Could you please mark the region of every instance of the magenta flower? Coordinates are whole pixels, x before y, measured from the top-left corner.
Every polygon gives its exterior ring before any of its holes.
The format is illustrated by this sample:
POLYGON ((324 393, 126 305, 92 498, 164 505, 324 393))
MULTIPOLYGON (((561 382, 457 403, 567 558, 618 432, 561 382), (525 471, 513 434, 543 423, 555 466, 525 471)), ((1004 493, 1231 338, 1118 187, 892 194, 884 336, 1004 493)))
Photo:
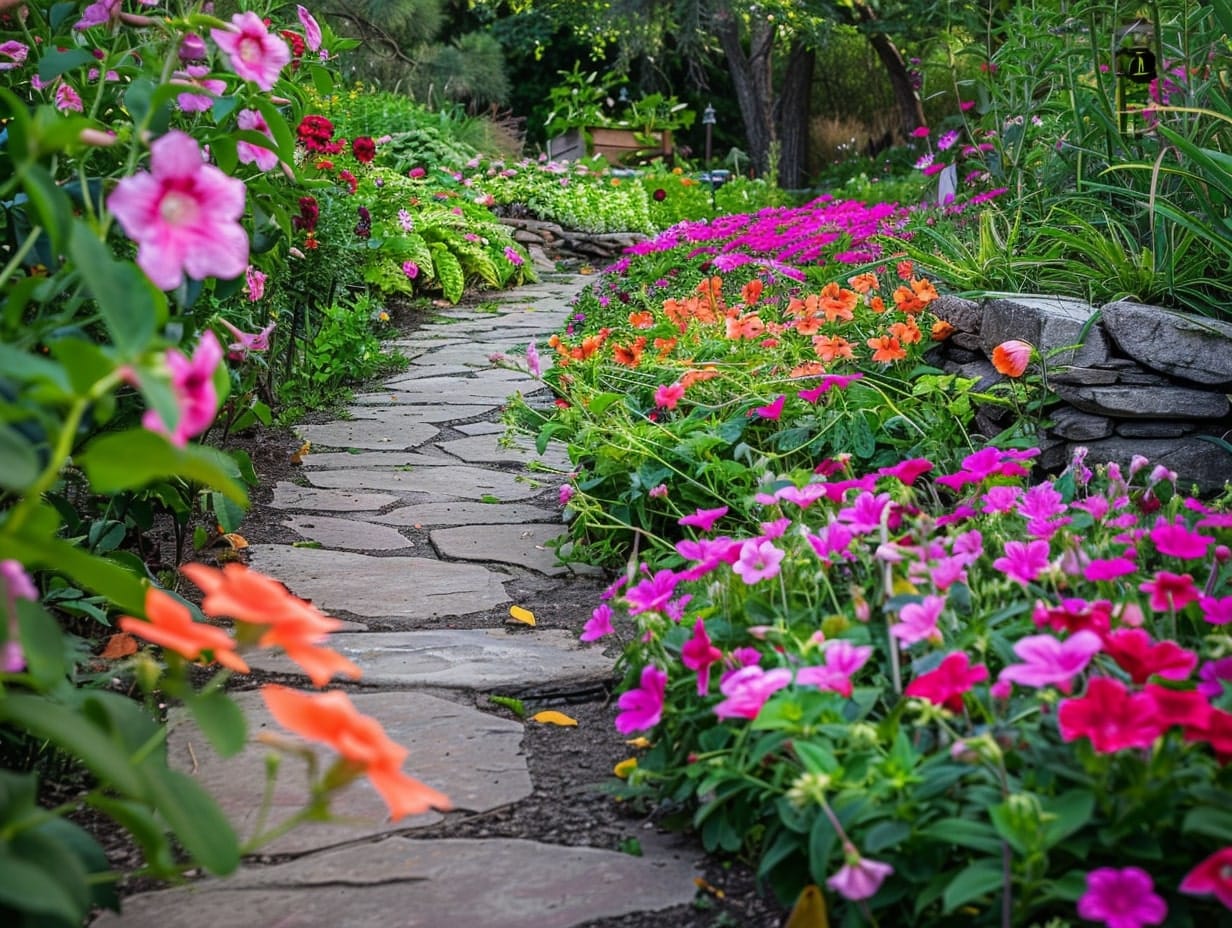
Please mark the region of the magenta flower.
POLYGON ((261 18, 254 12, 242 12, 232 16, 230 29, 211 29, 211 36, 220 49, 228 55, 230 66, 241 79, 250 80, 262 90, 271 90, 276 82, 282 69, 291 59, 290 49, 282 38, 269 32, 261 18))
POLYGON ((847 526, 841 523, 833 522, 816 534, 809 533, 805 537, 819 558, 824 561, 828 561, 831 554, 836 554, 841 559, 854 557, 850 549, 855 536, 847 526))
MULTIPOLYGON (((245 291, 250 302, 257 302, 264 296, 265 288, 268 278, 267 274, 250 264, 245 271, 246 284, 245 291)), ((259 348, 252 350, 265 350, 268 346, 268 333, 272 330, 273 324, 264 333, 265 343, 259 348)))
POLYGON ((1098 753, 1114 753, 1124 749, 1149 747, 1161 733, 1155 703, 1149 695, 1129 692, 1122 682, 1111 678, 1097 676, 1090 679, 1086 694, 1082 697, 1063 700, 1058 707, 1057 717, 1062 739, 1068 742, 1083 737, 1088 738, 1098 753))
POLYGON ((18 623, 16 601, 21 598, 33 602, 38 600, 38 591, 21 563, 13 558, 0 561, 0 591, 3 595, 5 611, 8 617, 7 639, 0 655, 0 673, 19 673, 27 666, 20 640, 20 629, 18 623))
POLYGON ((535 341, 531 340, 527 345, 526 354, 528 371, 534 378, 540 378, 542 374, 542 368, 541 359, 535 341))
POLYGON ((574 487, 570 484, 562 484, 558 491, 558 501, 561 506, 567 506, 574 496, 576 492, 574 487))
POLYGON ((1199 672, 1199 682, 1197 686, 1197 691, 1203 694, 1207 699, 1212 700, 1219 698, 1224 693, 1224 682, 1232 684, 1232 656, 1210 661, 1203 664, 1199 672))
POLYGON ((83 102, 79 94, 68 84, 62 82, 57 85, 54 97, 55 107, 62 112, 84 112, 83 102))
POLYGON ((106 202, 128 237, 138 243, 137 264, 160 289, 171 290, 183 283, 185 273, 198 280, 213 276, 229 279, 242 275, 248 263, 249 241, 239 221, 244 212, 245 184, 203 161, 196 140, 175 129, 151 143, 151 170, 123 178, 106 202))
POLYGON ((674 594, 676 587, 682 577, 670 569, 663 569, 626 591, 625 598, 630 616, 650 611, 662 611, 674 594))
POLYGON ((1083 575, 1086 580, 1092 582, 1111 580, 1136 572, 1137 566, 1130 556, 1124 555, 1119 557, 1103 559, 1092 559, 1083 570, 1083 575))
POLYGON ((955 712, 961 711, 963 706, 963 695, 977 684, 987 679, 989 675, 985 664, 971 666, 968 655, 961 651, 947 654, 936 669, 921 675, 910 682, 904 691, 907 696, 921 698, 955 712))
POLYGON ((826 880, 827 886, 845 898, 852 901, 861 901, 872 897, 878 890, 886 878, 893 874, 893 867, 889 864, 862 857, 854 851, 847 856, 846 861, 837 873, 826 880))
POLYGON ((902 461, 895 465, 879 468, 877 472, 879 476, 890 476, 896 478, 906 485, 910 485, 920 476, 931 471, 934 466, 932 462, 924 458, 915 458, 902 461))
POLYGON ((1232 847, 1225 847, 1204 859, 1187 874, 1179 886, 1180 892, 1192 895, 1204 895, 1213 894, 1227 909, 1232 909, 1232 847))
POLYGON ((682 663, 689 669, 697 672, 697 691, 699 696, 705 696, 709 689, 710 667, 722 658, 721 650, 713 646, 706 632, 703 620, 699 619, 695 623, 693 635, 683 646, 681 650, 682 663))
POLYGON ((413 280, 417 278, 420 272, 418 264, 409 260, 403 263, 402 269, 407 278, 413 280))
POLYGON ((222 347, 214 333, 207 329, 202 335, 191 360, 174 348, 166 351, 166 362, 171 374, 171 384, 179 410, 179 417, 172 431, 155 410, 146 410, 141 424, 147 429, 168 435, 170 441, 177 446, 183 447, 189 439, 206 431, 212 423, 218 409, 218 398, 212 377, 223 357, 222 347))
POLYGON ((615 719, 615 727, 623 734, 629 734, 641 730, 648 730, 656 726, 662 717, 667 679, 667 673, 652 665, 648 665, 642 669, 639 686, 622 694, 619 698, 618 705, 621 711, 615 719))
POLYGON ((815 686, 821 689, 836 692, 849 698, 854 690, 850 678, 860 670, 871 656, 874 649, 870 646, 859 646, 842 639, 829 641, 824 652, 824 664, 820 666, 803 667, 796 671, 796 684, 804 686, 815 686))
POLYGON ((712 509, 700 509, 692 514, 682 517, 678 521, 678 525, 695 527, 704 532, 711 531, 715 522, 729 512, 729 507, 724 506, 712 509))
POLYGON ((322 42, 322 34, 319 24, 308 10, 300 4, 296 8, 297 15, 305 31, 305 43, 309 51, 318 51, 322 42))
POLYGON ((766 406, 755 407, 753 411, 758 417, 773 420, 778 420, 781 416, 786 399, 786 394, 780 394, 772 403, 766 406))
POLYGON ((679 401, 685 395, 685 387, 678 382, 670 385, 661 385, 655 390, 654 399, 655 405, 671 410, 676 408, 679 401))
POLYGON ((1108 928, 1141 928, 1162 923, 1167 915, 1167 906, 1163 898, 1154 892, 1153 880, 1146 871, 1136 867, 1118 869, 1105 867, 1088 872, 1086 879, 1086 891, 1076 904, 1079 917, 1092 921, 1101 922, 1108 928))
POLYGON ((267 327, 256 333, 245 333, 226 320, 221 320, 222 324, 236 340, 228 346, 229 355, 235 360, 243 360, 249 352, 259 352, 268 350, 270 335, 276 326, 276 322, 271 322, 267 327))
POLYGON ((96 0, 83 11, 81 19, 73 27, 78 30, 83 30, 96 25, 100 25, 110 22, 119 16, 121 0, 96 0))
POLYGON ((1004 549, 1004 556, 995 560, 993 566, 1010 578, 1024 585, 1035 580, 1041 572, 1048 566, 1050 549, 1048 541, 1035 540, 1027 543, 1015 541, 1007 542, 1004 549))
POLYGON ((781 562, 785 556, 785 552, 777 548, 770 540, 748 539, 741 547, 739 560, 732 567, 733 571, 748 585, 753 585, 762 580, 771 578, 779 574, 781 562))
POLYGON ((16 69, 26 61, 29 51, 29 46, 15 40, 11 40, 0 43, 0 57, 10 59, 6 61, 0 60, 0 71, 4 71, 16 69))
POLYGON ((594 641, 611 634, 615 632, 612 622, 613 611, 607 603, 602 603, 592 611, 591 618, 586 622, 580 640, 586 642, 594 641))
POLYGON ((752 663, 726 675, 720 685, 720 691, 726 698, 715 707, 715 714, 721 718, 739 718, 752 719, 756 717, 764 704, 773 693, 789 685, 792 679, 792 672, 785 668, 777 668, 767 671, 752 663))
POLYGON ((946 597, 931 595, 925 597, 922 602, 905 604, 899 613, 899 621, 890 626, 890 634, 907 646, 926 640, 938 645, 942 640, 942 634, 936 625, 946 602, 946 597))
MULTIPOLYGON (((874 494, 870 491, 864 490, 855 499, 852 506, 841 509, 837 515, 840 520, 849 524, 853 532, 860 533, 872 532, 879 529, 887 508, 894 504, 889 493, 874 494)), ((893 525, 894 517, 891 513, 889 524, 893 525)))
POLYGON ((1199 604, 1204 620, 1213 625, 1225 625, 1232 621, 1232 596, 1217 598, 1204 595, 1199 598, 1199 604))
MULTIPOLYGON (((279 159, 275 151, 245 140, 236 140, 236 151, 239 162, 244 164, 255 163, 260 171, 269 171, 278 165, 279 159)), ((252 109, 240 110, 237 116, 237 124, 240 129, 258 132, 273 140, 272 132, 259 111, 252 109)))
POLYGON ((515 266, 519 266, 523 264, 524 260, 519 252, 511 246, 506 246, 504 250, 504 255, 506 259, 515 266))
POLYGON ((191 65, 182 71, 177 71, 173 74, 171 83, 208 91, 208 93, 187 92, 176 95, 177 107, 184 112, 205 112, 210 110, 216 97, 225 92, 226 85, 225 81, 205 77, 210 73, 209 68, 202 65, 191 65))
POLYGON ((798 488, 793 485, 781 488, 774 493, 776 501, 786 501, 794 504, 803 509, 809 506, 826 495, 826 490, 824 484, 812 483, 798 488))
POLYGON ((1093 631, 1080 630, 1063 641, 1049 634, 1024 637, 1014 645, 1014 651, 1025 663, 1008 665, 1002 671, 998 679, 1037 688, 1056 684, 1065 694, 1071 691, 1073 678, 1085 669, 1093 657, 1102 647, 1101 637, 1093 631))
POLYGON ((1179 575, 1164 571, 1158 571, 1152 580, 1146 581, 1139 585, 1139 590, 1150 594, 1150 607, 1156 611, 1181 610, 1189 603, 1198 600, 1200 593, 1194 583, 1192 576, 1188 574, 1179 575))
POLYGON ((1180 516, 1171 522, 1160 516, 1150 532, 1151 540, 1161 554, 1183 559, 1197 559, 1205 557, 1209 546, 1214 542, 1214 538, 1190 531, 1180 516))

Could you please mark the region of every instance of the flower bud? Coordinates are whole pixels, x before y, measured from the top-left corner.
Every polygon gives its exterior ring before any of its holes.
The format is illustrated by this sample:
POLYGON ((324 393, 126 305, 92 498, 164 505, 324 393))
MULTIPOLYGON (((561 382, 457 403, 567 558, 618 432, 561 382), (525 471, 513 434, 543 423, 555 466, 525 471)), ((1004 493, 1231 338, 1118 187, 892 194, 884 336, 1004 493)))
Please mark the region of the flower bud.
POLYGON ((190 33, 183 36, 178 52, 180 60, 185 64, 202 61, 207 57, 207 47, 203 38, 195 33, 190 33))
POLYGON ((108 147, 112 145, 117 141, 116 133, 91 128, 81 129, 78 135, 78 141, 85 145, 96 147, 108 147))

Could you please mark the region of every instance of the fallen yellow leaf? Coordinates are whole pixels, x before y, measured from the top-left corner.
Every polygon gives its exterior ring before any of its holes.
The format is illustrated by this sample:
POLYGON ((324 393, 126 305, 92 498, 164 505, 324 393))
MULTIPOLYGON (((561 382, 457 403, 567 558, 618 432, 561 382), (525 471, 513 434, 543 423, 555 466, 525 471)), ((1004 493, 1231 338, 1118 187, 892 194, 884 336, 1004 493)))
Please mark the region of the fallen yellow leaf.
POLYGON ((117 633, 110 636, 107 640, 106 646, 99 656, 104 659, 111 660, 117 660, 133 654, 138 650, 137 641, 132 635, 125 633, 117 633))
POLYGON ((818 886, 814 884, 809 884, 803 889, 785 923, 784 928, 830 928, 824 898, 818 886))
POLYGON ((532 716, 532 720, 545 724, 548 724, 567 727, 575 727, 579 724, 575 719, 563 713, 553 710, 545 710, 537 713, 532 716))
POLYGON ((625 743, 635 748, 642 749, 649 747, 651 743, 645 736, 639 736, 635 738, 627 740, 625 743))
POLYGON ((625 780, 637 767, 637 759, 631 757, 616 764, 613 770, 615 776, 625 780))
POLYGON ((243 536, 237 533, 226 533, 221 537, 225 542, 229 544, 232 549, 237 550, 249 547, 249 544, 243 536))
POLYGON ((308 441, 304 441, 298 450, 291 454, 290 459, 290 463, 298 465, 302 464, 304 457, 311 451, 311 443, 308 441))
POLYGON ((699 889, 709 893, 717 898, 721 900, 725 898, 725 891, 707 881, 701 877, 694 877, 694 883, 699 889))
POLYGON ((536 626, 536 620, 533 612, 520 606, 515 605, 510 607, 509 612, 510 616, 516 621, 532 626, 536 626))

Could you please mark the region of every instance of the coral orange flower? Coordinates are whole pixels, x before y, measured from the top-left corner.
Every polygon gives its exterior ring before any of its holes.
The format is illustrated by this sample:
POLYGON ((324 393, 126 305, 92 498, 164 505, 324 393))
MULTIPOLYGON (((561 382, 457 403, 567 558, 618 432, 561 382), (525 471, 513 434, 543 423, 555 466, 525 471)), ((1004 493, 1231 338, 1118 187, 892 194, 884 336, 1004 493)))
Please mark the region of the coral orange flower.
POLYGON ((898 322, 891 325, 889 329, 890 334, 899 339, 902 344, 914 344, 922 341, 922 333, 914 318, 909 316, 905 322, 898 322))
POLYGON ((616 363, 633 368, 638 367, 647 340, 646 336, 639 336, 630 346, 613 345, 613 359, 616 363))
POLYGON ((865 272, 849 279, 848 282, 853 289, 858 293, 865 294, 875 289, 879 286, 879 281, 876 275, 870 272, 865 272))
POLYGON ((449 810, 453 806, 447 796, 402 772, 401 767, 409 752, 391 739, 377 721, 360 713, 345 693, 338 691, 310 694, 276 685, 262 687, 262 696, 274 719, 285 728, 307 739, 327 745, 337 752, 345 762, 367 776, 388 807, 392 819, 396 821, 408 815, 420 814, 431 809, 449 810))
POLYGON ((926 305, 939 298, 939 295, 932 282, 927 279, 914 279, 909 283, 912 289, 919 300, 926 305))
POLYGON ((943 341, 949 338, 955 332, 955 327, 947 321, 938 319, 932 324, 930 336, 932 341, 943 341))
POLYGON ((763 282, 759 279, 754 279, 746 283, 742 290, 742 300, 747 306, 751 306, 757 303, 761 298, 763 291, 763 282))
POLYGON ((236 652, 236 642, 224 629, 194 621, 188 607, 163 590, 151 587, 147 592, 145 602, 146 621, 128 616, 121 617, 117 624, 122 631, 151 642, 191 660, 198 660, 208 651, 219 664, 246 674, 249 668, 236 652))
POLYGON ((674 349, 677 343, 677 338, 663 338, 655 338, 653 343, 660 360, 665 359, 674 349))
POLYGON ((712 366, 707 366, 700 370, 692 370, 688 371, 681 377, 679 382, 686 390, 695 383, 712 379, 718 376, 718 370, 712 366))
POLYGON ((809 316, 798 319, 793 326, 799 334, 803 336, 813 336, 819 332, 823 323, 823 319, 818 316, 809 316))
POLYGON ((816 353, 823 362, 829 363, 840 358, 854 359, 853 345, 849 341, 839 336, 830 336, 820 335, 813 338, 813 345, 816 353))
POLYGON ((1015 378, 1022 376, 1025 372, 1030 360, 1033 349, 1031 345, 1019 340, 1008 340, 994 347, 992 355, 992 362, 995 369, 1000 373, 1008 377, 1015 378))
POLYGON ((885 312, 887 307, 886 306, 883 298, 879 295, 872 298, 869 302, 869 308, 875 313, 880 314, 885 312))
POLYGON ((754 339, 760 337, 765 331, 765 324, 755 312, 736 316, 730 315, 726 317, 725 324, 726 337, 730 339, 754 339))
POLYGON ((825 314, 828 321, 834 321, 838 319, 849 320, 853 318, 852 311, 858 303, 858 296, 855 291, 842 288, 835 282, 831 281, 822 290, 819 295, 819 307, 825 314))
POLYGON ((904 313, 911 314, 918 312, 925 308, 925 303, 919 299, 914 290, 906 286, 897 287, 892 295, 896 307, 904 313))
POLYGON ((909 280, 914 276, 914 265, 910 260, 898 262, 896 266, 896 272, 898 277, 904 281, 909 280))
POLYGON ((884 363, 892 363, 906 358, 907 356, 898 339, 891 335, 886 335, 876 338, 871 338, 867 340, 866 344, 875 351, 872 356, 872 361, 884 363))
POLYGON ((636 329, 645 329, 653 327, 654 323, 654 316, 648 311, 639 311, 631 312, 628 317, 628 321, 631 326, 636 329))
POLYGON ((790 371, 788 376, 793 379, 817 376, 825 374, 825 368, 819 361, 808 361, 797 366, 790 371))

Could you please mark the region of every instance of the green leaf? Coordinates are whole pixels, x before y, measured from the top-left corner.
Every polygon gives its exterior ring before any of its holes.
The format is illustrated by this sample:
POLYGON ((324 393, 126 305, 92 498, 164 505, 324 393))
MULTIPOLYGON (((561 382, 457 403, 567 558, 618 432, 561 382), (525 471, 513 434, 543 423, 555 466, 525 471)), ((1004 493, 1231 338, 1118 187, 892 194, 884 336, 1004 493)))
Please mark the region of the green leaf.
POLYGON ((820 744, 799 739, 793 743, 793 749, 807 772, 814 773, 832 773, 837 767, 837 763, 832 753, 820 744))
POLYGON ((0 558, 19 558, 29 566, 57 571, 71 577, 77 585, 107 598, 119 609, 129 612, 140 612, 144 607, 146 585, 140 577, 118 565, 88 553, 70 543, 30 532, 12 537, 0 539, 0 558))
POLYGON ((998 853, 1001 849, 1001 842, 993 828, 985 823, 956 818, 944 818, 934 822, 919 832, 920 836, 947 842, 989 853, 998 853))
POLYGON ((223 528, 224 532, 233 532, 238 529, 245 515, 244 508, 229 499, 221 493, 215 492, 210 494, 210 507, 219 525, 223 528))
POLYGON ((111 339, 121 354, 121 360, 133 359, 147 349, 154 335, 167 319, 166 299, 134 264, 114 260, 105 245, 82 223, 75 223, 68 249, 98 306, 111 339))
POLYGON ((822 885, 829 874, 831 857, 838 842, 838 835, 828 815, 817 815, 809 834, 808 844, 809 866, 810 874, 816 884, 822 885))
POLYGON ((186 478, 216 489, 240 506, 248 504, 245 488, 235 477, 237 470, 235 462, 217 449, 191 444, 183 448, 176 448, 164 436, 139 428, 104 435, 91 442, 78 460, 96 492, 106 494, 139 488, 164 478, 174 476, 186 478))
POLYGON ((20 637, 27 663, 27 671, 39 685, 49 689, 64 679, 69 670, 66 660, 65 643, 58 623, 38 604, 18 599, 17 608, 20 637))
POLYGON ((211 796, 190 776, 172 769, 150 770, 150 791, 157 807, 184 848, 201 867, 216 875, 225 875, 234 871, 239 863, 239 843, 233 828, 211 796))
POLYGON ((34 448, 22 434, 0 422, 0 458, 4 463, 0 471, 0 487, 20 493, 35 482, 41 472, 38 456, 34 448))
POLYGON ((883 821, 872 827, 865 835, 862 845, 862 850, 870 854, 875 854, 887 848, 895 848, 910 836, 912 829, 908 823, 900 821, 883 821))
POLYGON ((7 845, 0 845, 0 904, 19 912, 37 913, 62 919, 69 924, 79 924, 89 907, 79 908, 52 875, 38 864, 24 860, 7 845))
POLYGON ((526 710, 522 700, 516 698, 496 695, 490 695, 488 698, 491 703, 508 709, 520 718, 524 718, 526 710))
POLYGON ((72 206, 67 196, 44 167, 36 163, 28 163, 18 170, 25 190, 43 228, 50 239, 53 251, 57 253, 63 251, 63 244, 71 229, 75 233, 77 229, 86 229, 86 224, 72 220, 72 206))
POLYGON ((1221 843, 1232 844, 1232 812, 1207 806, 1193 809, 1187 813, 1182 823, 1182 832, 1186 834, 1195 834, 1204 835, 1215 839, 1221 843))
POLYGON ((602 416, 614 403, 623 399, 623 394, 608 392, 597 393, 591 397, 587 408, 592 415, 597 416, 602 416))
POLYGON ((982 860, 970 865, 958 873, 945 889, 943 896, 943 913, 949 914, 959 907, 989 894, 1002 887, 1003 881, 1003 869, 1000 861, 982 860))
POLYGON ((1043 828, 1043 841, 1045 850, 1052 848, 1088 823, 1094 813, 1095 797, 1091 791, 1076 788, 1053 798, 1045 799, 1042 803, 1046 815, 1056 818, 1045 818, 1043 828))
POLYGON ((71 390, 67 375, 61 366, 45 358, 21 350, 11 345, 0 344, 0 370, 4 371, 5 376, 18 379, 25 382, 39 382, 54 385, 62 394, 69 394, 71 390))
POLYGON ((134 801, 117 799, 92 793, 87 798, 87 803, 110 817, 128 831, 140 847, 145 861, 155 873, 169 875, 177 871, 169 837, 163 825, 146 805, 134 801))
MULTIPOLYGON (((276 151, 282 161, 288 164, 294 164, 295 140, 284 116, 266 97, 258 95, 253 101, 264 119, 272 134, 276 147, 276 151)), ((268 143, 269 139, 262 139, 268 143)))
POLYGON ((192 695, 185 699, 185 704, 198 726, 221 757, 231 757, 243 749, 247 739, 247 723, 243 712, 236 703, 220 690, 192 695))
POLYGON ((72 69, 87 64, 93 64, 97 61, 90 52, 80 48, 72 48, 64 50, 50 49, 39 58, 38 76, 43 82, 50 83, 63 74, 72 69))
POLYGON ((433 260, 435 275, 442 288, 444 297, 451 303, 457 303, 461 298, 465 285, 465 277, 460 263, 456 256, 440 243, 434 243, 433 248, 433 260))

